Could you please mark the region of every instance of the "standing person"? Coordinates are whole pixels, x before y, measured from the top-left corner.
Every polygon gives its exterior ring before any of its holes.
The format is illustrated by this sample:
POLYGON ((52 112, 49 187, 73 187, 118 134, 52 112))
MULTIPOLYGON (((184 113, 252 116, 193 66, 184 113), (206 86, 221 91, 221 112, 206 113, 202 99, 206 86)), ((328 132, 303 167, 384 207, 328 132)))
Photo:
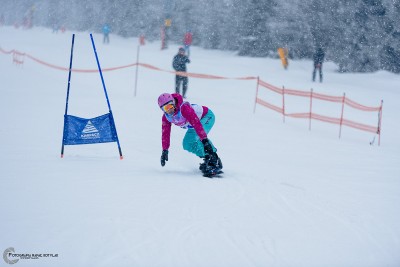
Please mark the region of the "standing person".
POLYGON ((287 69, 289 63, 288 60, 288 48, 286 47, 281 47, 279 48, 278 49, 278 53, 280 57, 282 64, 285 70, 287 69))
POLYGON ((3 26, 5 23, 5 19, 4 14, 1 14, 0 17, 0 26, 3 26))
POLYGON ((217 150, 207 136, 214 124, 215 120, 214 113, 208 107, 195 104, 191 104, 183 99, 180 94, 176 94, 162 93, 158 99, 158 105, 164 113, 162 117, 162 145, 161 166, 164 166, 168 158, 168 150, 170 146, 170 136, 172 123, 184 129, 188 129, 183 139, 183 149, 192 153, 205 160, 200 165, 199 169, 203 172, 204 176, 211 177, 220 173, 222 173, 222 163, 216 152, 217 150))
POLYGON ((141 34, 139 38, 139 42, 141 46, 144 46, 145 44, 145 38, 144 34, 141 34))
POLYGON ((325 53, 321 47, 319 47, 316 51, 313 56, 314 66, 313 74, 312 79, 314 83, 315 80, 315 75, 316 77, 317 68, 319 71, 319 75, 320 81, 321 83, 323 79, 322 66, 324 60, 325 54, 325 53))
POLYGON ((107 24, 105 24, 102 29, 103 33, 103 43, 109 43, 109 34, 111 30, 110 29, 109 25, 107 24))
POLYGON ((187 30, 187 31, 184 37, 184 45, 187 56, 190 57, 190 47, 192 43, 193 36, 191 32, 191 30, 187 30))
POLYGON ((58 33, 59 27, 58 21, 55 19, 53 20, 52 33, 58 33))
MULTIPOLYGON (((190 62, 189 58, 185 55, 185 49, 182 47, 180 47, 177 55, 174 56, 172 65, 175 71, 180 72, 185 72, 187 71, 186 64, 190 62)), ((182 82, 182 92, 183 98, 186 98, 186 93, 188 85, 188 77, 184 76, 179 76, 181 75, 176 74, 175 81, 175 92, 179 94, 180 92, 180 85, 182 82)))

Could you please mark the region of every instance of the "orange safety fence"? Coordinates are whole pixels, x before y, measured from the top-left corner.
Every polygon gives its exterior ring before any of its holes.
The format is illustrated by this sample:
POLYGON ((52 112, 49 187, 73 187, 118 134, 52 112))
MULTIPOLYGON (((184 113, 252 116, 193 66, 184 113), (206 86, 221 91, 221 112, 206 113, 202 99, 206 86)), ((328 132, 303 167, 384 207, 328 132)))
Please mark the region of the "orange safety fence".
MULTIPOLYGON (((381 105, 377 107, 369 107, 358 103, 344 96, 332 96, 313 92, 312 90, 309 92, 291 89, 280 88, 261 80, 257 77, 253 76, 239 77, 228 77, 204 74, 185 72, 178 72, 162 69, 149 64, 139 62, 120 66, 102 69, 102 71, 111 71, 138 66, 157 71, 165 72, 188 77, 207 79, 225 79, 248 80, 257 80, 257 90, 254 108, 254 112, 257 104, 264 106, 281 114, 285 117, 300 118, 305 118, 310 120, 310 130, 311 128, 311 119, 317 120, 329 123, 340 125, 340 131, 339 136, 340 138, 342 125, 361 130, 379 134, 379 140, 378 144, 380 144, 382 109, 383 101, 381 101, 381 105), (378 117, 378 126, 373 126, 364 124, 343 118, 343 114, 344 104, 358 110, 370 112, 379 112, 378 117), (312 112, 312 100, 313 98, 325 101, 340 103, 342 103, 342 111, 341 118, 335 118, 321 115, 312 112), (305 113, 291 113, 289 114, 285 112, 285 95, 297 96, 310 98, 310 111, 305 113), (281 95, 282 95, 282 107, 279 107, 259 98, 258 95, 259 86, 263 87, 281 95)), ((26 53, 23 53, 13 49, 14 50, 6 51, 0 47, 0 52, 4 54, 13 54, 13 62, 17 64, 24 64, 24 57, 28 58, 38 63, 48 67, 64 71, 69 71, 69 68, 59 66, 46 62, 26 53)), ((70 71, 89 73, 98 72, 98 69, 73 69, 70 71)))
MULTIPOLYGON (((208 79, 227 79, 248 80, 253 80, 258 78, 253 76, 243 77, 227 77, 205 74, 194 73, 186 72, 178 72, 167 70, 162 69, 149 64, 143 63, 133 63, 122 66, 107 68, 102 69, 103 72, 116 70, 133 67, 137 65, 145 68, 163 72, 172 73, 181 76, 197 78, 208 79)), ((15 50, 8 51, 4 50, 0 46, 0 52, 5 54, 22 55, 38 63, 46 66, 52 68, 64 71, 69 71, 69 68, 55 65, 44 61, 37 58, 31 55, 26 53, 22 53, 15 50)), ((98 72, 98 69, 78 69, 72 68, 71 71, 74 72, 85 72, 89 73, 98 72)))
MULTIPOLYGON (((66 71, 69 71, 69 68, 57 66, 43 61, 32 56, 28 54, 26 56, 36 62, 43 65, 53 68, 66 71)), ((136 63, 132 63, 134 64, 129 64, 127 65, 109 68, 105 68, 101 70, 104 72, 117 70, 131 67, 136 65, 136 63)), ((76 72, 80 72, 91 73, 98 72, 98 69, 76 69, 72 68, 71 71, 76 72)))
POLYGON ((1 52, 5 54, 11 54, 15 51, 13 50, 9 51, 3 50, 0 46, 0 52, 1 52))
MULTIPOLYGON (((0 51, 4 54, 12 54, 13 56, 13 62, 22 64, 24 62, 16 59, 21 58, 19 57, 24 56, 38 63, 54 69, 56 69, 64 71, 69 71, 69 68, 55 65, 44 61, 37 58, 29 54, 20 52, 16 50, 12 50, 8 51, 5 50, 0 47, 0 51), (15 61, 20 61, 18 62, 15 61)), ((132 67, 138 64, 134 63, 133 64, 129 64, 127 65, 109 68, 102 69, 102 71, 112 71, 120 69, 132 67)), ((98 72, 98 69, 76 69, 72 68, 71 71, 76 72, 84 72, 89 73, 98 72)))
POLYGON ((24 62, 25 54, 18 51, 14 51, 12 55, 13 55, 13 63, 14 63, 18 65, 22 65, 24 62))
POLYGON ((279 113, 283 113, 283 109, 271 104, 264 101, 258 98, 256 98, 256 102, 259 104, 271 109, 274 110, 279 113))
POLYGON ((276 87, 263 81, 259 79, 258 80, 258 85, 262 85, 262 86, 271 90, 277 93, 282 94, 283 94, 283 89, 276 87))
POLYGON ((348 98, 345 98, 345 104, 346 104, 356 109, 362 110, 365 111, 375 112, 377 111, 379 112, 381 110, 382 106, 376 107, 368 107, 357 103, 353 101, 348 98))
POLYGON ((151 65, 149 64, 142 63, 138 63, 138 65, 149 69, 165 72, 172 73, 181 76, 198 78, 207 79, 229 79, 248 80, 253 80, 258 78, 253 76, 243 77, 227 77, 212 75, 208 74, 204 74, 185 72, 178 72, 167 70, 162 69, 151 65))
POLYGON ((360 130, 378 134, 379 138, 378 144, 380 145, 382 111, 383 101, 381 101, 381 105, 376 107, 371 107, 360 104, 346 97, 345 94, 342 96, 333 96, 324 94, 316 93, 311 90, 310 92, 283 88, 279 88, 263 81, 258 78, 256 97, 254 107, 254 112, 257 103, 261 105, 277 112, 283 115, 283 118, 288 117, 310 119, 310 130, 311 128, 311 121, 312 119, 329 123, 340 125, 339 139, 340 138, 342 125, 343 125, 360 130), (373 126, 349 120, 344 118, 344 104, 358 110, 369 112, 378 112, 378 122, 376 126, 373 126), (331 117, 318 114, 312 111, 312 99, 317 99, 337 103, 341 103, 342 107, 342 112, 340 118, 331 117), (310 99, 310 111, 305 113, 285 113, 285 95, 290 95, 295 96, 306 97, 310 99), (282 95, 282 107, 279 107, 259 98, 259 86, 260 86, 278 94, 282 95))

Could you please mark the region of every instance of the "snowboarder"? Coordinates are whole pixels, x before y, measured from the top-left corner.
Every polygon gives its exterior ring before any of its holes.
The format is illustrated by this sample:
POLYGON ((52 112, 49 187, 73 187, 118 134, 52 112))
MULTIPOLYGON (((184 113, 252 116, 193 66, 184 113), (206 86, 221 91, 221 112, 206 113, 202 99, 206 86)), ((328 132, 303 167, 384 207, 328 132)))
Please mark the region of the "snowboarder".
MULTIPOLYGON (((185 49, 182 47, 180 47, 177 55, 174 56, 172 65, 175 71, 180 72, 186 72, 187 68, 186 69, 186 64, 190 62, 189 58, 185 55, 185 49)), ((175 78, 175 91, 178 95, 180 92, 180 85, 182 82, 182 94, 183 98, 186 98, 186 93, 188 85, 188 77, 184 76, 181 76, 177 74, 175 78)))
POLYGON ((322 69, 322 65, 324 60, 325 54, 322 48, 319 47, 316 51, 313 56, 314 66, 313 74, 312 78, 313 82, 315 81, 315 77, 316 75, 317 69, 319 70, 319 74, 320 82, 322 82, 323 76, 322 69))
POLYGON ((176 93, 175 94, 163 93, 158 97, 158 105, 164 113, 162 117, 162 145, 161 166, 164 166, 168 158, 168 150, 170 146, 170 142, 171 124, 173 124, 187 130, 183 140, 183 149, 193 153, 204 160, 200 165, 199 169, 202 171, 204 176, 209 177, 222 173, 222 163, 216 152, 217 150, 209 139, 207 135, 213 126, 215 121, 215 117, 211 109, 205 106, 194 104, 184 101, 181 95, 176 93))

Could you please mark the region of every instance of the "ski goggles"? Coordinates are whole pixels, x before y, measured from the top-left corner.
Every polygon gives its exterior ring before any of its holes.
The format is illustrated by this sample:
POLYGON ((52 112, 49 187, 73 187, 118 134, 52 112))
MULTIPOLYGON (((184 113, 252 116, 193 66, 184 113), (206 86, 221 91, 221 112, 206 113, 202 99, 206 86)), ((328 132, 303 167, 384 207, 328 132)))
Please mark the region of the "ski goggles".
POLYGON ((161 107, 162 111, 166 113, 171 113, 171 110, 172 112, 174 108, 175 110, 175 106, 173 102, 170 102, 166 104, 161 107))

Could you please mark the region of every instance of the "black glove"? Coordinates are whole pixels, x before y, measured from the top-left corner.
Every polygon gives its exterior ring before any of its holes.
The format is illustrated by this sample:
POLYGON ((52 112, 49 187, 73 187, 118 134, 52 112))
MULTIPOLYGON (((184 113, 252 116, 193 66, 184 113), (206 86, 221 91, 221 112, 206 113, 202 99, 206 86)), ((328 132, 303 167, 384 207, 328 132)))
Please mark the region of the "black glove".
POLYGON ((162 151, 161 160, 161 166, 165 166, 165 162, 168 161, 168 150, 164 150, 162 151))
POLYGON ((204 148, 205 153, 210 155, 214 153, 213 150, 212 146, 210 142, 207 138, 203 139, 202 141, 204 148))

